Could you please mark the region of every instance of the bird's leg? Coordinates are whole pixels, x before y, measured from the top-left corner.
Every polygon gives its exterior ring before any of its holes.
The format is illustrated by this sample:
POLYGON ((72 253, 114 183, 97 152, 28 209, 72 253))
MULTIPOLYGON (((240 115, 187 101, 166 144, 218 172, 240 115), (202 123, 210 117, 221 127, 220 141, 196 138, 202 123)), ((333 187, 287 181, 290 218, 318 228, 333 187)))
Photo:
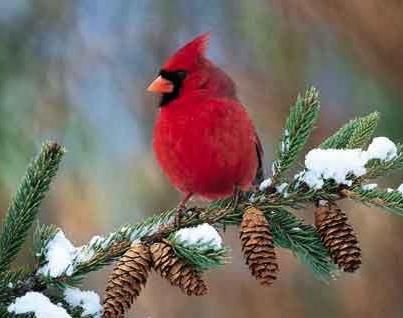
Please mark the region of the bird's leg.
POLYGON ((192 197, 193 193, 187 193, 183 199, 181 200, 176 209, 175 220, 175 224, 176 226, 180 226, 182 218, 186 213, 187 209, 186 204, 189 200, 192 197))
MULTIPOLYGON (((233 196, 232 204, 230 205, 229 205, 228 209, 232 208, 233 210, 235 212, 238 206, 240 197, 242 192, 238 185, 234 187, 233 195, 232 198, 233 196), (232 205, 232 207, 231 206, 232 205)), ((224 222, 223 227, 223 232, 227 231, 226 230, 226 226, 224 222)))
POLYGON ((239 202, 240 197, 242 192, 240 188, 238 187, 240 186, 236 186, 234 187, 233 198, 233 207, 234 213, 236 209, 237 209, 239 202))

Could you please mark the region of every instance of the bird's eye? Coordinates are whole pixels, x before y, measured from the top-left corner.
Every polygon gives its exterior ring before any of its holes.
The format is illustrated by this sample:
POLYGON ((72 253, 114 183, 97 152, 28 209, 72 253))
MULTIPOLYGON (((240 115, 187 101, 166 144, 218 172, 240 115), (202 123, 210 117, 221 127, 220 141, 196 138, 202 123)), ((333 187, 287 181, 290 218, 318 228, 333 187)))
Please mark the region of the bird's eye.
POLYGON ((178 77, 182 80, 186 77, 187 73, 186 71, 177 71, 176 73, 178 77))

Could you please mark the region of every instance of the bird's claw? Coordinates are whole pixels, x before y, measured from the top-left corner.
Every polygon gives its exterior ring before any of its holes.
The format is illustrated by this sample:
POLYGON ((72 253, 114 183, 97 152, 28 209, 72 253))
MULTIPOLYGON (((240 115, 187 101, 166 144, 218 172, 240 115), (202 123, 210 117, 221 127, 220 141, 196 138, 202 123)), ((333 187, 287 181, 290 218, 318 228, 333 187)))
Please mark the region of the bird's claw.
POLYGON ((179 205, 181 206, 178 206, 176 211, 175 218, 174 223, 175 221, 175 227, 180 227, 183 222, 184 219, 189 220, 194 218, 198 218, 200 214, 200 212, 196 207, 192 207, 188 208, 185 206, 179 205))
POLYGON ((175 223, 175 227, 180 227, 181 224, 184 216, 186 215, 186 207, 187 206, 179 205, 176 210, 175 218, 174 223, 175 223))

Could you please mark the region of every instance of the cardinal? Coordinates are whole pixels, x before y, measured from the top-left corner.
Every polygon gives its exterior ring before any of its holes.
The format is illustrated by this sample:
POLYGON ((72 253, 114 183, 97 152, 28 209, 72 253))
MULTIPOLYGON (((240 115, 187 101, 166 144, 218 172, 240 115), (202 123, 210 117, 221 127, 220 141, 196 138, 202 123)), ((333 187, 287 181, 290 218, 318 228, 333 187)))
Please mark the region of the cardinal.
POLYGON ((214 200, 229 197, 241 190, 247 191, 263 177, 262 157, 264 152, 252 122, 245 109, 238 99, 234 82, 226 73, 205 56, 210 34, 202 34, 185 45, 164 62, 156 78, 148 87, 148 91, 160 94, 159 108, 153 132, 153 147, 158 163, 170 181, 184 196, 179 206, 183 207, 192 196, 210 200, 214 200))

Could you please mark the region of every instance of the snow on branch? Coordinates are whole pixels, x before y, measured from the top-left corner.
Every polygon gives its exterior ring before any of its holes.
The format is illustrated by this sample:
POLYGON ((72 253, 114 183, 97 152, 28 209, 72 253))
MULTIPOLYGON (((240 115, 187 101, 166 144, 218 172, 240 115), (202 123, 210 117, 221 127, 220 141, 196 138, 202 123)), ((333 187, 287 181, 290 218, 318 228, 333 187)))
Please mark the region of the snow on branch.
POLYGON ((81 316, 90 316, 96 318, 101 317, 102 308, 99 295, 93 291, 83 291, 77 288, 66 288, 64 291, 64 298, 67 303, 72 307, 78 307, 82 308, 81 316))
POLYGON ((30 313, 34 313, 36 318, 47 318, 51 317, 66 318, 72 318, 63 307, 57 305, 52 303, 49 298, 41 293, 37 292, 28 292, 23 296, 18 298, 11 304, 7 308, 9 313, 21 314, 30 313))
POLYGON ((43 294, 43 293, 31 291, 22 296, 16 298, 7 308, 8 313, 13 314, 24 314, 33 313, 38 318, 48 318, 53 317, 62 318, 85 317, 101 318, 102 308, 99 295, 92 291, 83 291, 77 288, 65 288, 63 296, 59 302, 55 303, 48 297, 43 294))
POLYGON ((361 177, 367 173, 366 165, 371 160, 377 159, 383 162, 389 162, 397 157, 397 147, 392 141, 385 137, 375 137, 367 150, 357 149, 322 149, 318 148, 309 151, 305 158, 306 171, 297 175, 298 180, 305 182, 310 187, 316 189, 321 189, 325 183, 326 180, 330 179, 334 180, 337 184, 341 184, 351 186, 353 181, 357 177, 361 177))

